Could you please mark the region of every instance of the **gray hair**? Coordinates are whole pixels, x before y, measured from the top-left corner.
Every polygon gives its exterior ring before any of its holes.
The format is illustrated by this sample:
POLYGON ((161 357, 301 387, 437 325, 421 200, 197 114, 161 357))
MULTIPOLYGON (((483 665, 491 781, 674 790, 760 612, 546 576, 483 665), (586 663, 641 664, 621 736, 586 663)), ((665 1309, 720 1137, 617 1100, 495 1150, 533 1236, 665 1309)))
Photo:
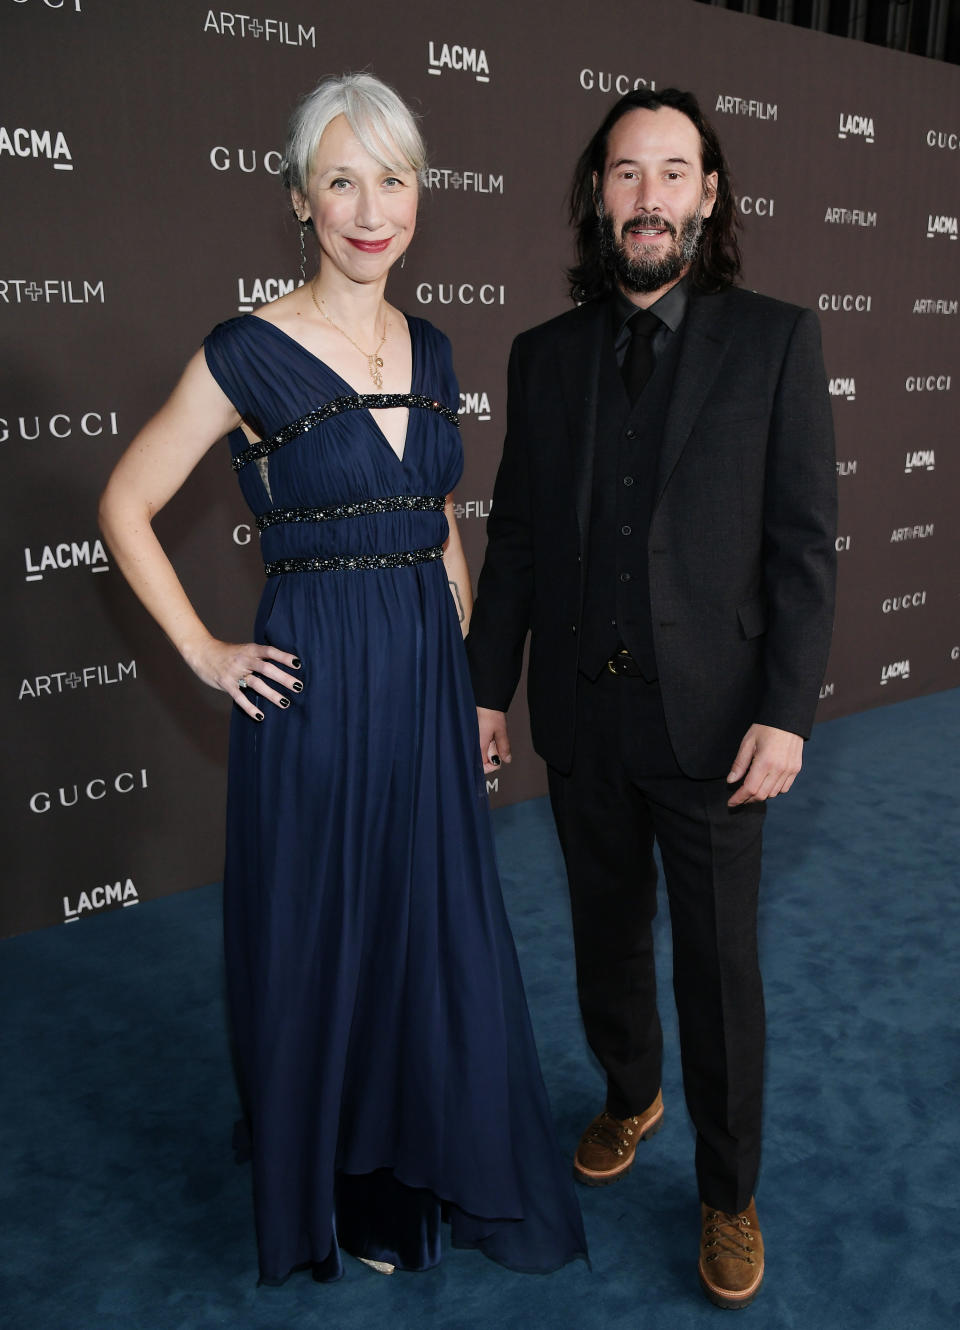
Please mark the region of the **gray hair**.
POLYGON ((342 114, 364 149, 387 170, 409 169, 415 172, 422 185, 425 181, 426 149, 413 114, 394 89, 369 73, 355 73, 325 79, 299 102, 290 119, 281 167, 281 180, 286 188, 305 194, 320 137, 333 119, 342 114))

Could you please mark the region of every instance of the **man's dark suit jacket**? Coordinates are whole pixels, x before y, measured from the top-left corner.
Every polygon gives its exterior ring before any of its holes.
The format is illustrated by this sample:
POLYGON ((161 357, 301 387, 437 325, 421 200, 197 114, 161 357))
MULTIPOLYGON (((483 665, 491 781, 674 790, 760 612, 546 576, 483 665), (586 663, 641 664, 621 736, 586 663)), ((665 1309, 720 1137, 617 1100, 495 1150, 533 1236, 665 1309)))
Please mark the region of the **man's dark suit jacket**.
MULTIPOLYGON (((653 637, 667 727, 680 767, 692 779, 724 777, 749 726, 756 721, 808 737, 812 726, 832 630, 835 566, 836 480, 832 420, 815 314, 735 287, 718 294, 691 293, 662 444, 648 546, 653 637)), ((488 544, 467 644, 476 701, 480 706, 506 711, 520 678, 524 640, 531 633, 528 692, 534 746, 547 763, 565 774, 571 767, 600 357, 609 342, 610 302, 598 299, 518 336, 510 358, 507 435, 488 522, 488 544)))

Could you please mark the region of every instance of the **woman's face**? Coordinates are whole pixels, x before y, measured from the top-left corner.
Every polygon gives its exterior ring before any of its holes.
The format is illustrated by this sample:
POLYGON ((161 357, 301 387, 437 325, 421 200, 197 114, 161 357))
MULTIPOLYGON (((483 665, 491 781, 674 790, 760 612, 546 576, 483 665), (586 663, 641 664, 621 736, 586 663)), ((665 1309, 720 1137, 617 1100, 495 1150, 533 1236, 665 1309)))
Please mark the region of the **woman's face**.
POLYGON ((364 283, 380 280, 409 245, 415 230, 418 195, 416 173, 406 167, 390 171, 369 154, 354 134, 343 114, 330 122, 318 144, 305 196, 295 191, 292 198, 302 220, 312 219, 325 266, 329 262, 352 280, 364 283))

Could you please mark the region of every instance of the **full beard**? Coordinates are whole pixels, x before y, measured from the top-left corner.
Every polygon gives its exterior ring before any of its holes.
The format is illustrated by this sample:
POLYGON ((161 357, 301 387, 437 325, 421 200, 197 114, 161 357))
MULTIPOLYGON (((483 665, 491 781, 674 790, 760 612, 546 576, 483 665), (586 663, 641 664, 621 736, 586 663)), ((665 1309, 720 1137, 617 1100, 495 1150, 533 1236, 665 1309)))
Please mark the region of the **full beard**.
POLYGON ((669 222, 655 214, 635 216, 623 225, 619 239, 615 235, 613 221, 604 211, 600 211, 600 249, 604 265, 622 288, 637 293, 651 293, 676 281, 695 258, 699 247, 703 226, 702 206, 682 220, 679 233, 669 222), (627 231, 642 226, 664 227, 674 239, 667 253, 632 256, 627 250, 627 231))

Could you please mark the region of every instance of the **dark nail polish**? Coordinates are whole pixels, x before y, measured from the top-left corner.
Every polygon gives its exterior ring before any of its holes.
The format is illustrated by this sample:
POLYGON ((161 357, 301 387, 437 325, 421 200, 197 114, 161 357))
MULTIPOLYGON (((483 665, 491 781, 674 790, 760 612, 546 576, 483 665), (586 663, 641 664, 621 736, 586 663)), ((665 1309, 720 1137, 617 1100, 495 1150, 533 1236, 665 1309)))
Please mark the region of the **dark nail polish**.
POLYGON ((294 657, 292 661, 292 667, 299 669, 301 666, 301 662, 299 658, 294 657))
POLYGON ((299 693, 303 691, 303 685, 300 681, 296 681, 291 685, 292 691, 299 693))
POLYGON ((262 722, 264 718, 263 712, 259 712, 254 713, 254 719, 258 722, 262 722))
POLYGON ((279 700, 279 706, 284 709, 290 707, 290 700, 284 697, 279 700))
POLYGON ((501 760, 498 755, 493 755, 490 759, 493 766, 498 767, 501 765, 501 760))

